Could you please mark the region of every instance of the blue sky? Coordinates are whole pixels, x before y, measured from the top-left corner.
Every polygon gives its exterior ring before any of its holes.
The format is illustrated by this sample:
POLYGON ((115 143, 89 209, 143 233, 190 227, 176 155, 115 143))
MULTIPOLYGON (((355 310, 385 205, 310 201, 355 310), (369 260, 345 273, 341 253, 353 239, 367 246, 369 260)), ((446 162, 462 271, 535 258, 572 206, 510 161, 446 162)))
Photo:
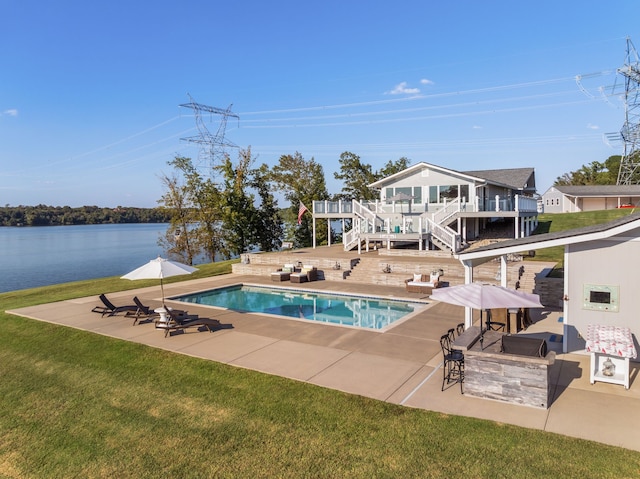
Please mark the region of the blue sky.
MULTIPOLYGON (((608 6, 599 1, 467 1, 453 2, 291 1, 112 1, 108 2, 0 0, 0 204, 130 206, 153 207, 163 192, 160 175, 172 172, 166 163, 176 155, 189 156, 199 163, 198 145, 180 139, 198 135, 192 110, 178 106, 189 102, 189 94, 198 103, 231 110, 240 117, 228 120, 225 139, 243 148, 251 147, 257 163, 276 164, 280 155, 298 152, 323 164, 329 193, 338 193, 342 185, 333 179, 341 152, 351 151, 378 170, 387 161, 405 157, 458 170, 535 167, 539 194, 544 192, 559 175, 622 152, 622 145, 604 142, 604 134, 619 131, 624 121, 623 103, 612 87, 621 87, 622 79, 615 71, 625 63, 627 36, 640 48, 639 3, 635 0, 622 0, 608 6)), ((202 118, 212 135, 218 131, 220 117, 207 115, 202 118)))

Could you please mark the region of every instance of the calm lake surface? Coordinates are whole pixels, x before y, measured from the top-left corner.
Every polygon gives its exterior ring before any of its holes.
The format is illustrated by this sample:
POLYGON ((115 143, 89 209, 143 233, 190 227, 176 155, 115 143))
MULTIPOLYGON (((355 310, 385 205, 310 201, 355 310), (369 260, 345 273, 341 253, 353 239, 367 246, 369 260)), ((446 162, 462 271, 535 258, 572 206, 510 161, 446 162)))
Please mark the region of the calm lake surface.
POLYGON ((167 230, 167 224, 109 224, 98 225, 35 227, 0 227, 0 292, 4 292, 67 282, 113 276, 121 276, 164 253, 158 244, 158 238, 167 230))

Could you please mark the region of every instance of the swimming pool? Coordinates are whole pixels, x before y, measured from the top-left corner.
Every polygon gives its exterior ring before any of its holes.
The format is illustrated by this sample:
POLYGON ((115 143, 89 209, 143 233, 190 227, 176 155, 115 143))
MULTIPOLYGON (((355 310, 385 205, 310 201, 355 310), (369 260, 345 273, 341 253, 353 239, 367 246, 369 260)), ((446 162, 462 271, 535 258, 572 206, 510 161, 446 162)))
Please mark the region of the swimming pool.
POLYGON ((380 330, 409 315, 426 307, 426 303, 392 300, 380 298, 353 296, 334 293, 320 293, 290 289, 244 285, 230 286, 171 298, 171 299, 184 302, 224 308, 238 311, 259 313, 361 328, 380 330))

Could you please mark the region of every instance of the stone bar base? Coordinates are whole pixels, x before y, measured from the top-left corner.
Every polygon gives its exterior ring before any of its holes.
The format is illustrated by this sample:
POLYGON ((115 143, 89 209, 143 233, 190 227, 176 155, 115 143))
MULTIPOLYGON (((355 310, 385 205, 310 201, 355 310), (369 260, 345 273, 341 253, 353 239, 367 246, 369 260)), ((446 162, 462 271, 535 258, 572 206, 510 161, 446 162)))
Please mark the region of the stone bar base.
POLYGON ((502 333, 490 331, 484 334, 483 349, 479 340, 470 348, 464 352, 465 360, 465 368, 464 391, 465 395, 497 400, 516 404, 548 409, 552 399, 551 380, 550 382, 551 368, 555 361, 555 352, 551 351, 543 358, 500 353, 500 346, 502 333))

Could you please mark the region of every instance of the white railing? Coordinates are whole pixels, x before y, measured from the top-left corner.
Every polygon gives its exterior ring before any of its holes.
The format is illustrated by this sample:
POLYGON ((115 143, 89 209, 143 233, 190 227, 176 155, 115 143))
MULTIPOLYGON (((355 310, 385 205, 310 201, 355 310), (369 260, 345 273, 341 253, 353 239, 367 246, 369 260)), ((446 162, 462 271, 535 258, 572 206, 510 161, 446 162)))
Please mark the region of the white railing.
POLYGON ((515 195, 515 211, 524 212, 538 212, 538 202, 536 198, 518 195, 515 195))
POLYGON ((462 242, 461 241, 461 236, 454 230, 444 225, 439 225, 427 217, 429 232, 438 240, 446 245, 455 253, 461 249, 462 242))
POLYGON ((359 234, 354 227, 352 229, 344 233, 343 234, 343 247, 344 251, 349 251, 359 240, 359 234))
POLYGON ((347 201, 331 201, 326 200, 322 201, 313 201, 313 214, 345 214, 347 215, 352 213, 353 203, 351 200, 347 201))
POLYGON ((441 224, 461 210, 461 203, 460 198, 456 198, 456 199, 450 202, 445 204, 442 208, 433 213, 432 216, 433 221, 437 224, 441 224))

